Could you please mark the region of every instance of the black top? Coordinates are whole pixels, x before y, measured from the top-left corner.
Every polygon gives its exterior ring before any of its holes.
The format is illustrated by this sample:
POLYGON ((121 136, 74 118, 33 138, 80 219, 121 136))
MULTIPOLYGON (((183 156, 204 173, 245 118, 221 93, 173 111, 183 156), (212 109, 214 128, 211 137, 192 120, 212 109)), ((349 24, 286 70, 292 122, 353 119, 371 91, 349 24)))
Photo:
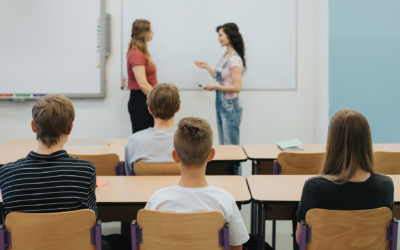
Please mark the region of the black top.
POLYGON ((381 207, 386 207, 393 208, 394 189, 392 180, 390 177, 378 174, 372 174, 365 182, 347 182, 343 184, 337 184, 321 176, 312 177, 306 181, 302 191, 302 195, 297 212, 297 221, 300 222, 305 219, 305 215, 309 209, 316 208, 339 210, 352 210, 371 209, 381 207))
POLYGON ((65 150, 61 150, 48 155, 44 155, 33 152, 30 152, 27 157, 14 162, 9 163, 0 168, 0 186, 3 200, 2 207, 3 219, 10 212, 14 211, 43 213, 50 212, 57 212, 74 210, 88 208, 96 211, 96 200, 95 196, 96 176, 96 169, 92 164, 86 161, 70 157, 65 150))

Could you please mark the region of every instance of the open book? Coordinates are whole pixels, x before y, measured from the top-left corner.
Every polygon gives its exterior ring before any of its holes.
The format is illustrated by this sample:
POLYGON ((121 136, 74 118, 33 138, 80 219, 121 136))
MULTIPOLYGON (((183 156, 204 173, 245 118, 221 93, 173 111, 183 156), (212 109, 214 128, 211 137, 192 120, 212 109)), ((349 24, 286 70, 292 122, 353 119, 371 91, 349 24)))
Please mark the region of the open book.
POLYGON ((303 151, 302 144, 302 142, 298 139, 289 139, 291 140, 286 140, 278 142, 277 144, 278 148, 282 150, 283 151, 303 151))

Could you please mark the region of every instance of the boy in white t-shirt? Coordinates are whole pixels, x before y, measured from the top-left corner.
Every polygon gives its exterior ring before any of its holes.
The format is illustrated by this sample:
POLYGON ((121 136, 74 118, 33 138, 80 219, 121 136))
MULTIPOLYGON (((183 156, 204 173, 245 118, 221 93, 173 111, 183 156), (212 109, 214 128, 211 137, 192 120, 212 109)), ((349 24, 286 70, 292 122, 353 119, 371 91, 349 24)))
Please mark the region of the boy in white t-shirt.
POLYGON ((210 126, 205 119, 188 117, 190 118, 184 118, 179 122, 178 127, 174 135, 174 149, 172 152, 172 157, 181 167, 181 177, 179 183, 174 186, 161 189, 154 193, 147 203, 145 208, 155 210, 179 212, 218 211, 222 213, 226 221, 229 222, 230 241, 231 249, 236 250, 242 249, 242 244, 248 241, 249 236, 238 208, 232 195, 223 189, 212 186, 208 184, 205 176, 207 162, 214 157, 215 151, 212 147, 212 131, 210 126))

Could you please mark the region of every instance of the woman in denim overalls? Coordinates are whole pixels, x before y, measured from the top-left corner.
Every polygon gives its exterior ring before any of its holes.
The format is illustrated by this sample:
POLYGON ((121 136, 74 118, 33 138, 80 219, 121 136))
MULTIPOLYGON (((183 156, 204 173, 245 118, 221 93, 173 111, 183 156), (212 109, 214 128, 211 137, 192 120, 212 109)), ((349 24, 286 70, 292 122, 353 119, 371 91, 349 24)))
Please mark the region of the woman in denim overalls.
POLYGON ((242 85, 242 74, 243 70, 246 66, 244 43, 238 27, 235 23, 227 23, 215 29, 218 33, 219 37, 218 39, 221 45, 227 48, 226 52, 214 70, 205 62, 194 62, 198 67, 206 69, 216 80, 219 84, 206 84, 204 87, 205 90, 216 91, 216 109, 220 145, 224 145, 230 144, 239 145, 240 131, 239 129, 242 115, 242 107, 239 101, 238 93, 240 92, 242 85))

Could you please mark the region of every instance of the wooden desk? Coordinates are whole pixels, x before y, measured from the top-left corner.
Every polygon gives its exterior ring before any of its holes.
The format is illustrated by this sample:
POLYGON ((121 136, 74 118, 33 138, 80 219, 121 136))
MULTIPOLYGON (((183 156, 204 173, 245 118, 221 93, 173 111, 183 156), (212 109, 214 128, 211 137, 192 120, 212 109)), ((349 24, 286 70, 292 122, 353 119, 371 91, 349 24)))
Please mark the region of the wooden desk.
MULTIPOLYGON (((98 218, 103 221, 130 221, 136 219, 137 211, 143 208, 153 193, 162 188, 177 184, 180 176, 100 176, 99 179, 108 181, 103 186, 96 190, 96 201, 98 209, 98 218)), ((250 203, 251 198, 245 178, 240 176, 225 175, 227 176, 207 176, 207 180, 210 185, 222 188, 231 193, 238 205, 250 203)), ((0 196, 0 204, 2 201, 1 194, 0 196)))
MULTIPOLYGON (((124 148, 128 139, 70 139, 65 146, 66 151, 71 154, 100 154, 115 153, 119 155, 120 160, 124 160, 124 148)), ((244 152, 241 146, 235 145, 217 145, 213 147, 217 150, 214 159, 208 164, 207 175, 220 174, 237 174, 240 163, 247 160, 247 156, 244 152)), ((36 139, 15 139, 0 146, 0 165, 3 165, 9 162, 15 161, 21 158, 26 157, 28 153, 36 148, 37 144, 36 139)))
POLYGON ((235 145, 214 145, 215 151, 215 155, 213 160, 207 164, 206 175, 224 175, 229 174, 234 175, 238 175, 239 171, 240 162, 247 161, 247 156, 243 150, 241 146, 235 145))
MULTIPOLYGON (((244 145, 243 148, 248 158, 248 159, 252 160, 252 174, 272 174, 272 162, 277 159, 279 153, 283 151, 278 148, 275 144, 255 144, 251 145, 244 145)), ((298 153, 314 153, 325 152, 326 148, 325 144, 303 144, 302 147, 305 150, 301 151, 291 151, 298 153)), ((377 151, 400 152, 400 144, 373 144, 373 150, 377 151)))
MULTIPOLYGON (((96 195, 99 214, 99 218, 104 221, 130 221, 136 219, 136 215, 138 210, 144 207, 147 201, 153 193, 161 188, 176 185, 180 177, 178 176, 102 176, 97 179, 107 180, 106 184, 96 191, 96 195)), ((232 194, 238 205, 250 203, 251 198, 245 178, 238 176, 229 176, 206 176, 209 184, 225 189, 232 194)))
MULTIPOLYGON (((252 195, 252 199, 256 204, 257 221, 255 227, 257 228, 256 232, 259 238, 260 244, 265 241, 265 219, 286 219, 291 220, 295 214, 298 202, 300 201, 304 183, 312 175, 253 175, 247 177, 247 182, 252 195)), ((393 179, 394 187, 394 202, 395 206, 393 212, 394 216, 399 216, 400 200, 400 175, 389 175, 393 179)))

